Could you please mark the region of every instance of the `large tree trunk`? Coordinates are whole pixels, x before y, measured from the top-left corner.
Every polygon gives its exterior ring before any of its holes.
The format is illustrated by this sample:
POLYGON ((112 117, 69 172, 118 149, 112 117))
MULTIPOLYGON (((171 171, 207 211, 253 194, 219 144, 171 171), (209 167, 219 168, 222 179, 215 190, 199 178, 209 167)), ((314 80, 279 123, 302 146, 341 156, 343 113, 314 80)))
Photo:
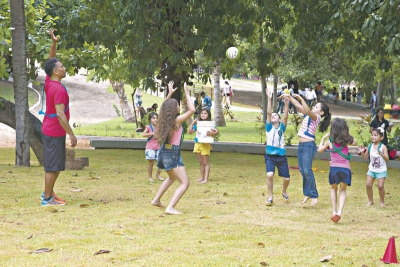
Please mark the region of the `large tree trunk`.
MULTIPOLYGON (((41 126, 42 124, 40 120, 33 115, 34 114, 29 113, 29 118, 31 127, 29 129, 29 142, 30 146, 35 154, 40 164, 43 165, 43 154, 42 133, 41 126)), ((16 130, 16 119, 15 104, 0 97, 0 122, 16 130)))
POLYGON ((125 120, 125 121, 130 122, 134 122, 135 120, 135 115, 133 115, 132 111, 129 105, 128 99, 127 99, 124 87, 124 82, 120 81, 119 82, 113 81, 110 80, 113 90, 116 93, 117 97, 117 101, 119 102, 121 110, 121 113, 125 120))
MULTIPOLYGON (((382 95, 381 90, 382 92, 382 85, 383 81, 379 81, 381 82, 378 82, 376 93, 376 98, 378 102, 378 105, 383 107, 384 105, 382 104, 385 104, 381 101, 383 101, 383 97, 381 97, 382 95)), ((377 106, 376 108, 378 108, 377 106)))
POLYGON ((28 96, 26 58, 26 32, 25 17, 24 0, 10 0, 11 20, 11 24, 14 29, 12 32, 12 48, 13 54, 12 58, 13 72, 13 80, 15 105, 16 133, 16 144, 15 151, 16 155, 15 164, 18 166, 30 166, 30 154, 29 133, 30 126, 29 119, 28 96))
POLYGON ((222 111, 221 94, 220 85, 220 63, 218 59, 214 64, 215 64, 214 72, 213 77, 214 75, 214 122, 215 120, 217 126, 221 126, 225 127, 226 126, 226 122, 222 111))
POLYGON ((396 82, 396 78, 395 80, 396 76, 394 74, 393 76, 393 87, 394 95, 393 93, 394 97, 394 104, 398 104, 398 99, 397 101, 398 97, 397 88, 396 82))
POLYGON ((261 86, 262 104, 263 118, 263 122, 265 123, 267 119, 267 104, 268 106, 267 98, 265 90, 266 87, 267 89, 267 85, 265 77, 262 75, 260 76, 261 80, 261 86))

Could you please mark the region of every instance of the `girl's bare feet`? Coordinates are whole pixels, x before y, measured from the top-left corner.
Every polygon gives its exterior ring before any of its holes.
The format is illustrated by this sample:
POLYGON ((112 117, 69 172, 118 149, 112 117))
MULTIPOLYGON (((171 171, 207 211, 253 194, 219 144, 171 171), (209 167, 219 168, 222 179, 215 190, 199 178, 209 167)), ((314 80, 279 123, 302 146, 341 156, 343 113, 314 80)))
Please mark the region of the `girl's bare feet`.
POLYGON ((156 176, 156 178, 157 178, 161 181, 162 181, 166 180, 160 176, 156 176))
POLYGON ((380 204, 381 207, 384 207, 385 205, 382 201, 380 204))
POLYGON ((181 215, 182 213, 174 209, 174 208, 169 207, 165 210, 166 214, 173 215, 181 215))
POLYGON ((307 196, 305 196, 305 197, 301 203, 303 205, 304 204, 308 201, 309 197, 307 196))
POLYGON ((149 180, 150 184, 153 184, 153 180, 152 177, 149 177, 149 180))
POLYGON ((208 180, 203 180, 199 183, 204 184, 208 183, 208 180))
POLYGON ((159 207, 164 207, 164 206, 160 201, 156 201, 154 200, 150 203, 154 206, 159 207))
POLYGON ((367 206, 370 206, 374 204, 372 201, 369 201, 367 204, 367 206))
POLYGON ((205 179, 202 178, 200 178, 195 181, 197 182, 201 182, 205 179))
POLYGON ((317 204, 318 200, 317 198, 312 198, 311 201, 310 206, 315 206, 317 204))

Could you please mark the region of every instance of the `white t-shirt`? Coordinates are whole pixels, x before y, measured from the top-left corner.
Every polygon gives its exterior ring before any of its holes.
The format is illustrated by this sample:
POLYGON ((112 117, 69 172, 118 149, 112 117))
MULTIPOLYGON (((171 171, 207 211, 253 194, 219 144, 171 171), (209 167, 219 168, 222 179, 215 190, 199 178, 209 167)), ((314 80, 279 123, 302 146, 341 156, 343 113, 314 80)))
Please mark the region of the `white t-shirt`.
POLYGON ((307 91, 306 94, 306 99, 308 100, 312 100, 316 98, 317 98, 315 92, 316 91, 307 91))
POLYGON ((230 90, 231 86, 227 84, 225 84, 224 91, 225 94, 229 94, 230 92, 230 90))

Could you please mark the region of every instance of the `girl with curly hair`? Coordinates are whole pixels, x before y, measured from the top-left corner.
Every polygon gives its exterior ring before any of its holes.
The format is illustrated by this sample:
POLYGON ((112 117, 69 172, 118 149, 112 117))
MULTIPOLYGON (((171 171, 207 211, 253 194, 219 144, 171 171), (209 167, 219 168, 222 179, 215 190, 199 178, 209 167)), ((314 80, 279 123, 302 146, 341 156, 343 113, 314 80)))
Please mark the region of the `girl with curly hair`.
POLYGON ((187 101, 188 111, 179 116, 180 108, 177 101, 171 98, 172 94, 178 89, 173 87, 174 83, 172 80, 168 85, 169 90, 167 98, 163 103, 160 109, 158 125, 159 125, 158 135, 157 139, 158 139, 161 147, 159 153, 157 166, 161 169, 165 169, 168 175, 168 178, 164 180, 151 204, 158 207, 164 207, 161 201, 161 197, 177 178, 179 185, 165 211, 168 214, 177 215, 182 213, 176 210, 175 206, 189 187, 189 180, 182 159, 180 151, 183 138, 183 131, 182 124, 194 114, 195 108, 190 96, 186 82, 184 85, 184 90, 187 101))
POLYGON ((329 182, 331 186, 331 198, 333 210, 331 220, 336 223, 341 219, 346 198, 346 192, 347 186, 351 186, 352 175, 350 165, 351 154, 349 152, 348 145, 355 145, 355 140, 350 134, 348 125, 344 119, 336 118, 332 121, 330 133, 325 134, 322 139, 318 149, 319 154, 323 152, 327 149, 331 152, 331 156, 329 178, 329 182), (337 208, 337 196, 338 186, 340 186, 339 193, 339 208, 337 208), (329 136, 329 139, 325 141, 329 136))

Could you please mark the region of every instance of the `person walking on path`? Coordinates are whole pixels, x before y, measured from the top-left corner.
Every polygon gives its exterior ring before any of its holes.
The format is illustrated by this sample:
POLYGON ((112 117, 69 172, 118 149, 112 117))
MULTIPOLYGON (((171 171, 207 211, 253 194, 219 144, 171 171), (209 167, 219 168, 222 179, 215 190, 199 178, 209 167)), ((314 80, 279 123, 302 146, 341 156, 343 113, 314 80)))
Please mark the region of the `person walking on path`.
POLYGON ((352 97, 353 103, 356 103, 357 94, 356 87, 354 87, 352 93, 352 97))
MULTIPOLYGON (((152 173, 154 162, 158 160, 158 157, 160 146, 156 137, 156 135, 158 128, 157 121, 158 123, 158 114, 155 112, 150 112, 148 117, 149 119, 149 125, 146 126, 143 133, 143 137, 147 137, 147 141, 145 151, 145 156, 147 161, 148 159, 148 178, 150 183, 153 183, 152 173)), ((164 179, 160 176, 161 170, 162 169, 158 169, 155 177, 162 181, 164 181, 164 179)))
POLYGON ((172 197, 165 211, 167 214, 176 215, 183 214, 174 208, 177 203, 187 190, 190 184, 182 159, 181 152, 181 144, 183 140, 183 131, 182 124, 194 114, 195 110, 194 105, 191 99, 189 89, 186 83, 184 83, 184 90, 187 101, 188 110, 183 114, 176 116, 181 111, 177 101, 170 96, 179 88, 173 88, 174 82, 172 81, 168 83, 169 91, 166 99, 163 103, 160 109, 160 118, 158 122, 159 126, 158 140, 161 146, 157 166, 161 169, 165 169, 168 175, 168 177, 161 185, 155 197, 151 202, 152 206, 164 207, 161 202, 161 198, 175 180, 179 180, 179 185, 172 197))
POLYGON ((66 151, 66 134, 68 134, 71 143, 71 147, 75 147, 77 143, 77 139, 74 134, 72 129, 69 124, 70 115, 69 102, 69 96, 65 87, 61 84, 61 80, 66 76, 66 69, 56 56, 56 50, 58 39, 54 34, 54 30, 50 29, 50 34, 52 41, 49 55, 49 59, 45 64, 45 69, 46 77, 44 86, 44 90, 46 97, 46 110, 42 125, 45 180, 45 187, 41 197, 42 201, 42 206, 57 205, 65 205, 66 201, 55 194, 54 187, 56 181, 61 171, 65 171, 66 151))
MULTIPOLYGON (((195 143, 193 153, 197 153, 196 154, 200 167, 200 178, 196 181, 203 184, 207 183, 209 179, 210 167, 209 159, 212 148, 209 143, 199 143, 197 139, 198 138, 194 138, 195 143)), ((197 132, 197 121, 211 121, 211 113, 207 108, 203 108, 200 113, 199 117, 194 120, 193 121, 189 128, 188 133, 191 134, 197 132)), ((216 129, 210 129, 210 131, 207 131, 207 136, 214 136, 220 132, 216 129)))
POLYGON ((311 197, 311 206, 316 206, 319 197, 312 168, 312 162, 317 149, 315 142, 315 133, 319 124, 319 132, 325 132, 329 126, 331 118, 331 113, 329 112, 329 108, 325 103, 321 102, 317 103, 311 110, 310 108, 302 97, 296 94, 293 96, 284 94, 281 98, 289 98, 292 103, 296 106, 300 113, 305 115, 298 133, 299 140, 298 153, 298 166, 303 179, 303 189, 304 199, 301 204, 305 204, 311 197), (321 122, 321 118, 325 119, 321 122))
POLYGON ((222 106, 228 105, 228 107, 231 105, 230 100, 230 95, 232 91, 231 92, 231 87, 228 82, 229 81, 225 81, 225 84, 223 94, 222 106))
POLYGON ((348 87, 345 94, 346 96, 346 101, 351 102, 351 92, 350 87, 348 87))
POLYGON ((371 90, 372 97, 371 95, 370 106, 372 118, 375 117, 376 113, 376 109, 378 108, 378 103, 377 99, 376 92, 374 89, 372 92, 371 90))
POLYGON ((290 176, 286 151, 284 147, 284 132, 285 132, 288 120, 288 109, 289 99, 287 98, 283 99, 285 105, 284 110, 283 120, 281 123, 281 119, 278 113, 272 113, 272 92, 270 92, 266 89, 268 99, 266 129, 266 140, 267 138, 266 153, 264 156, 266 168, 268 195, 266 202, 267 207, 273 204, 273 180, 275 169, 277 166, 279 176, 283 178, 283 183, 282 196, 284 201, 288 201, 289 197, 287 193, 287 188, 290 182, 290 176))
POLYGON ((204 93, 206 92, 202 91, 200 95, 201 95, 201 102, 202 108, 208 108, 206 109, 211 110, 212 104, 212 102, 209 96, 204 93))
POLYGON ((360 87, 359 86, 357 93, 357 104, 361 104, 362 96, 363 96, 363 92, 362 92, 360 87))
POLYGON ((351 186, 352 174, 349 160, 351 159, 351 155, 349 152, 348 145, 355 145, 355 140, 350 134, 348 125, 344 119, 336 118, 332 121, 330 133, 324 135, 320 143, 318 150, 319 153, 323 153, 327 148, 331 152, 330 156, 331 158, 330 163, 329 182, 331 186, 331 197, 333 212, 332 210, 331 220, 336 223, 341 219, 346 199, 346 194, 347 186, 351 186), (337 196, 338 186, 340 187, 339 192, 339 207, 337 207, 338 198, 337 196))
POLYGON ((315 86, 315 92, 317 97, 316 102, 318 103, 322 101, 323 92, 323 88, 321 83, 319 80, 315 86))
POLYGON ((366 188, 368 200, 367 206, 373 205, 373 184, 375 180, 377 180, 380 199, 380 206, 383 207, 385 206, 384 200, 385 196, 384 180, 388 177, 386 164, 389 160, 388 151, 387 147, 381 143, 384 137, 384 130, 381 128, 375 128, 371 134, 372 143, 366 148, 362 146, 359 147, 359 152, 364 160, 370 160, 369 168, 367 173, 366 188))

